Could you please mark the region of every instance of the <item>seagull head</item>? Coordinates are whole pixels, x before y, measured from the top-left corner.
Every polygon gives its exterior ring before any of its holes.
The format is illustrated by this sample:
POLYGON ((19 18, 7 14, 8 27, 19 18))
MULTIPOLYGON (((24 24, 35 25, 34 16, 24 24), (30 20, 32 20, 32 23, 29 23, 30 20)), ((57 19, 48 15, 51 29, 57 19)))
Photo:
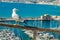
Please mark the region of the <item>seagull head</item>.
POLYGON ((20 11, 18 9, 14 8, 13 9, 13 13, 17 13, 15 12, 20 11))

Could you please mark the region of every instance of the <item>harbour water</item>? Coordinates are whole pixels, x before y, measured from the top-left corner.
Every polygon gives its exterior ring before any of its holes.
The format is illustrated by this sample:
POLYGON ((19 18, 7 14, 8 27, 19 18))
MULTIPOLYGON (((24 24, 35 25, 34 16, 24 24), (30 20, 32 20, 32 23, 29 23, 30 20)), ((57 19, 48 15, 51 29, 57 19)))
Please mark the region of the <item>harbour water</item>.
MULTIPOLYGON (((21 18, 34 17, 39 17, 44 14, 55 15, 60 16, 60 6, 50 5, 36 4, 31 4, 17 3, 4 3, 0 2, 0 17, 11 18, 12 13, 12 9, 15 8, 19 9, 20 10, 16 13, 20 15, 18 16, 21 16, 21 18)), ((22 23, 22 22, 11 21, 9 22, 4 21, 6 22, 3 23, 14 24, 19 24, 23 26, 31 26, 35 27, 33 26, 40 28, 55 28, 59 27, 59 21, 49 20, 51 21, 42 21, 38 20, 40 21, 36 20, 38 21, 31 20, 33 21, 28 20, 30 21, 26 20, 22 23)), ((23 30, 22 32, 22 29, 12 28, 0 27, 0 29, 8 29, 12 31, 15 31, 13 32, 17 35, 15 36, 18 36, 23 40, 25 39, 26 40, 30 39, 29 40, 31 39, 28 37, 29 36, 25 34, 23 30), (16 31, 17 31, 17 32, 16 33, 16 31)), ((54 33, 54 34, 56 38, 60 38, 60 36, 59 35, 54 33)))
POLYGON ((12 9, 15 8, 17 8, 19 11, 16 13, 19 14, 22 18, 31 17, 40 17, 42 15, 47 14, 51 15, 55 15, 59 16, 60 14, 60 6, 53 5, 49 5, 39 4, 30 4, 18 3, 1 3, 0 1, 0 17, 4 17, 2 16, 9 18, 11 18, 12 13, 12 9), (4 11, 4 12, 3 13, 3 11, 4 11), (3 15, 4 14, 6 15, 3 15))
MULTIPOLYGON (((36 20, 37 21, 31 20, 26 20, 26 21, 22 23, 22 22, 10 21, 6 22, 8 21, 1 22, 3 23, 10 24, 17 24, 23 26, 27 26, 25 27, 30 26, 31 26, 39 28, 50 28, 48 29, 52 28, 56 28, 59 27, 59 21, 52 21, 54 20, 48 21, 42 21, 38 20, 40 21, 36 20)), ((23 29, 14 28, 10 28, 6 27, 8 28, 2 26, 2 28, 0 25, 0 30, 2 30, 6 29, 12 31, 17 35, 14 36, 17 36, 21 38, 21 40, 25 40, 23 39, 27 40, 31 40, 29 36, 28 35, 24 33, 23 29)), ((53 32, 49 32, 47 33, 53 34, 55 38, 60 38, 60 35, 53 32)))

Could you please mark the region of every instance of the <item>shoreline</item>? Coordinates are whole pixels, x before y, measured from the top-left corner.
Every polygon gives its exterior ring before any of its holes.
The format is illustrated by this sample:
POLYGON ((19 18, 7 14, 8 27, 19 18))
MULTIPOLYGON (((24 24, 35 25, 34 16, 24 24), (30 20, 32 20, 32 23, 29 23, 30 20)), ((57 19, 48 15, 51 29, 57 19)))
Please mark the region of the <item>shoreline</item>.
POLYGON ((35 3, 31 2, 0 2, 3 3, 18 3, 29 4, 38 4, 47 5, 51 5, 60 6, 60 3, 54 2, 39 2, 35 3))

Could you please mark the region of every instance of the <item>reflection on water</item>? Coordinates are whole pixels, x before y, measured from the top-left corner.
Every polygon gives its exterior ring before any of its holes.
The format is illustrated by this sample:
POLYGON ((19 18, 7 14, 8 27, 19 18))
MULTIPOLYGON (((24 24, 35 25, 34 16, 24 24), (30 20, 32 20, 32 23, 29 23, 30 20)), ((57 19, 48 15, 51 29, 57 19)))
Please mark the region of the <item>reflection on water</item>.
MULTIPOLYGON (((47 20, 48 21, 44 20, 46 21, 35 20, 37 21, 31 20, 26 20, 22 23, 23 22, 19 22, 12 20, 14 21, 3 21, 3 23, 12 24, 18 24, 22 26, 31 26, 41 28, 52 28, 60 26, 59 25, 59 21, 54 20, 56 21, 53 20, 49 20, 51 21, 47 20)), ((13 32, 17 35, 15 36, 19 36, 22 40, 24 39, 27 40, 29 39, 30 40, 30 38, 28 37, 29 36, 25 34, 22 30, 23 29, 13 28, 7 28, 2 26, 1 25, 0 30, 3 29, 8 29, 12 31, 15 31, 13 32)), ((59 34, 58 36, 54 36, 58 38, 59 34)), ((55 35, 56 35, 56 34, 55 33, 55 35)))
POLYGON ((31 26, 41 28, 51 28, 58 27, 59 26, 59 22, 56 20, 42 20, 44 21, 36 20, 38 21, 30 20, 26 20, 23 22, 27 25, 24 26, 31 26))

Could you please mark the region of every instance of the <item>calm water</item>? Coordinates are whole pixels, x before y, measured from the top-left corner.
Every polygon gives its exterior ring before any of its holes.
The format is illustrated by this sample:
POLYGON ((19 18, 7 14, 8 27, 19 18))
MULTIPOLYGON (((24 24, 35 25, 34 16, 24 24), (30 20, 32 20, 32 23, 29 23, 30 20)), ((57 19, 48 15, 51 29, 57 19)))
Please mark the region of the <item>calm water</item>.
MULTIPOLYGON (((23 4, 23 3, 18 4, 18 3, 2 3, 0 2, 0 17, 6 17, 6 18, 11 18, 11 15, 12 15, 12 10, 13 8, 16 8, 20 10, 16 13, 19 14, 19 16, 21 16, 23 18, 23 17, 26 18, 26 17, 40 17, 41 15, 43 15, 43 14, 49 14, 49 15, 57 15, 57 16, 60 15, 60 6, 52 6, 52 5, 39 5, 39 4, 23 4)), ((32 21, 28 21, 28 20, 24 21, 24 23, 21 23, 21 22, 15 22, 16 21, 4 22, 4 23, 15 24, 16 23, 16 24, 19 24, 23 26, 34 26, 39 28, 54 28, 59 26, 59 22, 58 21, 52 21, 52 20, 51 21, 34 21, 32 20, 32 21)), ((9 28, 10 30, 13 30, 15 32, 16 36, 21 36, 22 40, 25 39, 25 40, 28 40, 29 37, 23 32, 22 29, 18 29, 16 28, 14 29, 14 28, 9 28), (19 35, 18 33, 20 33, 19 35), (16 31, 18 31, 16 32, 16 31), (18 34, 18 35, 17 34, 18 34)), ((0 29, 9 29, 4 27, 0 27, 0 29)), ((58 37, 57 35, 56 37, 58 37)))
MULTIPOLYGON (((27 26, 25 27, 30 26, 41 28, 54 28, 59 27, 59 21, 52 21, 54 20, 48 21, 40 21, 36 20, 38 21, 30 20, 32 21, 28 20, 24 21, 23 23, 21 22, 17 22, 13 20, 14 21, 7 21, 9 22, 5 21, 2 23, 14 24, 20 24, 22 26, 27 26)), ((18 36, 23 40, 25 39, 26 40, 30 39, 29 40, 31 39, 28 37, 29 36, 25 34, 24 31, 21 31, 24 29, 12 28, 0 27, 0 31, 2 29, 8 29, 12 31, 15 31, 13 32, 17 35, 15 36, 18 36)), ((53 35, 57 38, 60 38, 60 35, 55 33, 50 33, 53 34, 55 34, 53 35)))
POLYGON ((60 15, 60 6, 56 6, 52 5, 54 6, 50 5, 46 5, 34 4, 27 4, 19 3, 21 4, 17 3, 1 3, 0 1, 0 17, 4 17, 2 16, 9 18, 7 17, 11 17, 12 13, 12 9, 15 8, 17 8, 19 11, 16 13, 20 15, 18 16, 25 17, 23 18, 28 17, 39 17, 44 14, 55 15, 60 15), (6 15, 3 15, 4 14, 6 15))
POLYGON ((59 21, 55 20, 56 21, 52 20, 48 21, 50 20, 41 21, 37 20, 38 21, 30 20, 25 20, 24 22, 26 26, 31 26, 35 27, 33 26, 40 28, 52 28, 59 27, 59 21))

